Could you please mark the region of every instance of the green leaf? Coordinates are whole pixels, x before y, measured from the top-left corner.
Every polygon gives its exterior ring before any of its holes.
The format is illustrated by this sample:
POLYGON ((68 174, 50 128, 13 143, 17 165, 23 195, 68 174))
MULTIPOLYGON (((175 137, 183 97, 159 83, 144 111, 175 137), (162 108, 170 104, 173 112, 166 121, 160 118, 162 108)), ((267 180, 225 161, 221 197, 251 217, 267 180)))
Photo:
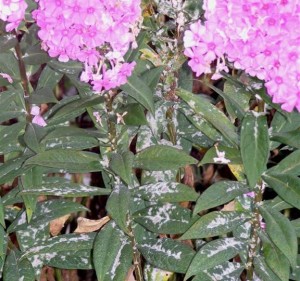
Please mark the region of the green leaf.
POLYGON ((34 104, 53 103, 58 103, 58 101, 55 96, 52 90, 48 88, 39 88, 32 93, 29 98, 29 103, 34 104))
POLYGON ((96 272, 98 281, 122 281, 126 279, 126 276, 132 263, 133 255, 130 241, 128 237, 124 235, 124 233, 118 229, 115 223, 109 223, 97 234, 94 245, 93 254, 93 259, 94 265, 96 272))
POLYGON ((292 208, 293 206, 289 204, 283 200, 278 196, 277 195, 274 199, 270 200, 265 200, 264 203, 267 206, 274 209, 274 210, 281 211, 283 210, 292 208))
POLYGON ((296 150, 290 154, 278 163, 277 165, 266 171, 266 174, 272 173, 273 174, 279 173, 284 174, 288 174, 298 176, 300 175, 300 160, 299 162, 300 156, 300 150, 296 150))
POLYGON ((224 211, 225 212, 214 211, 203 216, 198 219, 180 238, 182 240, 203 238, 212 237, 220 235, 227 233, 231 231, 246 221, 251 217, 242 212, 238 212, 234 211, 230 212, 224 211))
POLYGON ((269 138, 267 122, 266 118, 263 116, 255 116, 251 114, 247 114, 243 120, 241 130, 241 154, 244 166, 244 168, 250 187, 254 188, 261 175, 266 169, 266 165, 268 160, 269 152, 269 138))
POLYGON ((288 259, 284 256, 282 252, 267 238, 268 237, 262 238, 266 235, 262 235, 264 236, 261 236, 263 243, 263 249, 265 261, 266 263, 273 272, 283 281, 287 280, 289 279, 290 267, 288 259))
POLYGON ((268 207, 261 206, 259 209, 266 223, 266 231, 272 241, 278 248, 288 259, 293 269, 296 265, 297 255, 298 249, 297 236, 294 228, 290 221, 284 216, 280 213, 268 207))
POLYGON ((2 34, 0 37, 0 53, 7 51, 12 48, 14 48, 18 41, 16 37, 9 33, 10 34, 2 34))
MULTIPOLYGON (((31 225, 39 225, 45 223, 73 212, 86 211, 87 209, 83 206, 78 203, 70 201, 64 200, 50 200, 43 202, 38 202, 36 209, 34 213, 30 222, 31 225)), ((27 225, 26 218, 26 212, 20 212, 17 218, 12 222, 7 231, 9 233, 17 231, 26 229, 27 225)))
POLYGON ((72 251, 67 251, 62 253, 56 254, 53 257, 53 254, 45 254, 43 260, 45 265, 52 267, 64 269, 79 269, 84 270, 93 269, 91 254, 91 250, 76 250, 72 251))
POLYGON ((0 184, 7 183, 15 178, 21 174, 26 171, 26 169, 22 167, 23 163, 30 157, 28 155, 24 155, 24 156, 19 157, 6 161, 4 164, 0 165, 0 184))
MULTIPOLYGON (((6 225, 5 227, 4 212, 4 208, 2 200, 2 197, 0 197, 0 223, 5 229, 6 225)), ((2 254, 0 250, 0 258, 3 254, 3 252, 2 254)), ((0 245, 1 247, 1 243, 0 245)))
POLYGON ((192 92, 193 88, 193 73, 191 69, 188 64, 188 61, 186 61, 179 70, 178 85, 178 87, 190 92, 192 92))
POLYGON ((144 109, 143 107, 138 104, 134 103, 130 103, 132 104, 129 104, 123 108, 122 109, 123 112, 127 112, 127 113, 124 117, 125 124, 129 126, 134 126, 147 125, 147 120, 145 116, 144 109))
POLYGON ((96 171, 100 171, 102 168, 100 162, 99 155, 94 153, 88 152, 79 151, 68 149, 70 150, 58 149, 54 149, 50 150, 41 152, 30 158, 25 162, 25 165, 35 165, 52 168, 60 172, 67 171, 71 173, 83 173, 96 171))
POLYGON ((45 136, 46 132, 46 130, 45 128, 35 124, 29 123, 28 123, 26 127, 25 133, 24 136, 24 141, 28 148, 30 148, 32 151, 37 153, 41 151, 40 144, 41 139, 45 136))
POLYGON ((263 177, 264 180, 269 186, 270 187, 274 189, 278 195, 288 203, 299 209, 300 209, 300 178, 296 176, 287 174, 265 174, 263 177))
POLYGON ((47 63, 47 65, 58 72, 62 73, 63 74, 79 75, 83 69, 83 64, 77 61, 60 62, 60 61, 53 59, 47 63))
MULTIPOLYGON (((218 147, 217 147, 220 152, 225 152, 225 158, 230 160, 230 164, 242 164, 242 161, 240 153, 238 149, 234 148, 226 147, 222 145, 218 145, 218 147)), ((199 165, 203 165, 209 163, 216 163, 214 160, 214 158, 218 157, 216 147, 211 147, 205 154, 201 161, 200 161, 199 165)))
POLYGON ((96 234, 92 232, 93 233, 77 234, 76 233, 60 235, 38 243, 26 251, 22 253, 21 260, 35 256, 38 258, 43 258, 42 254, 52 254, 52 256, 55 254, 60 254, 60 252, 73 251, 88 250, 92 249, 96 234))
POLYGON ((223 112, 220 111, 205 98, 201 96, 193 94, 182 89, 177 90, 177 95, 183 99, 194 111, 197 114, 201 116, 214 126, 231 144, 232 146, 236 147, 238 143, 238 136, 236 130, 234 126, 228 119, 223 112))
POLYGON ((10 75, 13 79, 20 80, 20 74, 18 62, 13 52, 9 51, 5 52, 0 52, 0 72, 2 72, 10 75))
POLYGON ((249 188, 244 184, 240 182, 234 181, 219 181, 211 186, 202 193, 198 199, 194 208, 194 214, 198 213, 204 210, 208 210, 208 209, 222 205, 249 191, 249 188))
POLYGON ((125 233, 129 233, 129 232, 127 224, 128 217, 127 219, 129 209, 130 199, 130 193, 127 187, 124 185, 120 183, 115 185, 113 190, 107 202, 106 209, 109 214, 111 217, 116 223, 125 233))
POLYGON ((254 259, 254 270, 257 275, 265 281, 282 281, 269 267, 265 262, 263 257, 259 256, 255 256, 254 259))
POLYGON ((299 128, 297 129, 292 131, 286 132, 276 133, 272 135, 271 139, 278 142, 283 143, 296 148, 300 148, 300 130, 299 128))
POLYGON ((127 152, 119 153, 112 153, 110 157, 110 160, 109 165, 112 171, 122 179, 127 185, 131 185, 132 183, 132 169, 134 158, 134 154, 129 151, 125 151, 127 152))
POLYGON ((175 182, 158 182, 144 185, 143 185, 134 189, 134 191, 137 196, 141 196, 144 200, 156 202, 156 201, 163 202, 177 202, 192 201, 196 201, 199 196, 199 194, 192 188, 183 184, 175 182))
POLYGON ((41 45, 40 44, 36 44, 36 45, 29 46, 26 50, 26 51, 23 55, 23 62, 24 60, 25 64, 32 65, 40 65, 46 63, 50 60, 50 58, 47 53, 41 49, 41 45))
POLYGON ((22 195, 50 195, 54 196, 75 197, 80 197, 100 195, 109 195, 112 191, 109 189, 102 188, 81 184, 73 183, 69 181, 59 177, 50 177, 43 180, 41 184, 33 187, 28 190, 24 190, 19 193, 22 195))
POLYGON ((151 264, 159 268, 173 272, 185 273, 195 254, 192 248, 182 243, 169 238, 163 238, 157 239, 149 238, 143 240, 138 244, 138 248, 142 254, 145 259, 151 264))
POLYGON ((204 270, 209 269, 216 266, 221 264, 231 259, 237 255, 246 245, 241 241, 234 238, 223 238, 221 239, 214 240, 202 246, 195 256, 190 265, 187 272, 184 280, 186 280, 190 277, 199 273, 204 270))
POLYGON ((183 233, 190 227, 191 223, 191 210, 187 209, 175 204, 160 204, 152 205, 145 209, 140 210, 134 214, 134 220, 149 230, 156 233, 169 234, 179 234, 183 233))
POLYGON ((17 250, 11 250, 7 257, 4 267, 3 277, 3 281, 34 281, 35 277, 33 269, 31 265, 27 259, 21 260, 20 259, 20 252, 17 250))
POLYGON ((154 107, 153 94, 151 90, 147 84, 140 78, 136 75, 132 74, 128 79, 126 84, 120 87, 126 93, 133 98, 142 105, 153 114, 154 114, 154 107))
POLYGON ((298 238, 299 236, 300 238, 300 219, 295 219, 297 220, 292 220, 291 222, 296 232, 298 238))
POLYGON ((48 149, 71 149, 80 150, 95 147, 99 145, 98 137, 104 137, 96 131, 92 131, 87 129, 83 129, 75 127, 57 127, 43 138, 41 145, 48 149))
POLYGON ((5 154, 10 152, 13 151, 23 150, 18 140, 19 136, 25 133, 25 122, 19 122, 8 126, 0 126, 1 139, 0 142, 0 154, 5 154))
POLYGON ((180 167, 183 167, 190 164, 196 164, 198 161, 187 154, 185 152, 174 147, 163 145, 155 145, 147 148, 141 151, 136 155, 135 160, 134 167, 154 171, 158 171, 176 169, 180 167))
POLYGON ((156 88, 160 78, 162 71, 163 73, 164 67, 162 66, 158 66, 160 67, 155 67, 148 70, 148 69, 141 74, 141 78, 149 87, 153 92, 156 88))
POLYGON ((52 91, 59 82, 62 79, 63 75, 62 73, 55 71, 47 65, 46 65, 44 69, 42 71, 40 75, 37 87, 37 90, 40 89, 46 88, 52 91))

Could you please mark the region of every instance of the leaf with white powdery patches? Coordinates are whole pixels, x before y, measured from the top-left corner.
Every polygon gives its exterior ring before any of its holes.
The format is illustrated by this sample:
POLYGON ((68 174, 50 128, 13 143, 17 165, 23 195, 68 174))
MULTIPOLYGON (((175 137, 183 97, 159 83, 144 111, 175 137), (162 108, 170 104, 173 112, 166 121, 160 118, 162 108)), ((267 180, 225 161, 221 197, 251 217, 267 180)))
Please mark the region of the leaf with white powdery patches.
POLYGON ((191 164, 196 164, 197 160, 187 154, 183 151, 174 147, 169 146, 165 145, 153 145, 141 151, 137 154, 135 158, 134 167, 152 171, 161 171, 175 169, 191 164))
POLYGON ((151 201, 168 202, 175 202, 192 201, 196 201, 199 195, 194 189, 186 185, 180 183, 174 182, 158 182, 151 184, 143 185, 134 189, 134 191, 137 196, 141 196, 145 200, 151 201))
POLYGON ((134 220, 149 230, 156 233, 171 234, 178 234, 183 233, 190 227, 191 223, 191 211, 178 205, 166 203, 167 204, 159 204, 153 205, 134 214, 134 220))
POLYGON ((247 213, 233 211, 231 212, 225 212, 227 211, 221 212, 216 211, 207 214, 199 218, 180 238, 182 240, 203 238, 212 237, 220 235, 227 233, 231 231, 243 223, 251 218, 250 215, 245 214, 247 213))
POLYGON ((205 210, 222 205, 247 192, 249 192, 249 188, 244 184, 240 182, 234 181, 220 181, 212 185, 201 194, 196 203, 194 210, 194 214, 198 213, 201 211, 205 210))
POLYGON ((269 135, 268 130, 267 121, 265 116, 255 116, 252 114, 247 114, 244 118, 242 123, 241 132, 241 154, 244 166, 244 168, 250 187, 254 188, 261 175, 266 169, 266 165, 268 160, 269 152, 269 135))
POLYGON ((282 281, 269 267, 265 262, 263 257, 259 256, 256 256, 255 255, 253 265, 254 263, 254 270, 257 275, 264 281, 282 281))
POLYGON ((97 234, 94 244, 93 257, 93 261, 97 276, 99 281, 124 281, 126 276, 132 263, 133 254, 130 240, 116 225, 114 222, 110 222, 97 234))
POLYGON ((259 207, 260 212, 264 219, 266 223, 266 231, 272 241, 278 248, 287 258, 293 268, 296 266, 298 248, 297 237, 295 230, 293 226, 289 220, 285 216, 278 212, 268 207, 259 207))
POLYGON ((173 272, 185 273, 187 269, 195 254, 195 252, 188 246, 182 243, 169 238, 152 239, 150 238, 142 240, 140 244, 138 244, 138 248, 142 254, 145 259, 151 264, 157 267, 173 272))
POLYGON ((241 250, 247 245, 241 241, 234 238, 224 238, 220 239, 214 240, 206 244, 202 247, 200 249, 195 256, 190 265, 186 274, 185 279, 186 281, 190 277, 199 273, 204 270, 209 269, 216 266, 221 264, 229 260, 238 255, 241 250))

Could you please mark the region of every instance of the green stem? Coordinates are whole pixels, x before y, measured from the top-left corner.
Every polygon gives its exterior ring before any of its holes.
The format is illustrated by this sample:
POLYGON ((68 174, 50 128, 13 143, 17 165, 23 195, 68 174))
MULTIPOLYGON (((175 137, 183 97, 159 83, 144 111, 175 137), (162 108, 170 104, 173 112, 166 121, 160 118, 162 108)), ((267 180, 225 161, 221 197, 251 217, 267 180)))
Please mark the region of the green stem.
POLYGON ((131 234, 130 237, 132 245, 133 253, 133 262, 135 275, 136 281, 144 281, 143 273, 141 263, 141 255, 137 247, 137 244, 134 235, 134 234, 131 230, 131 234))
POLYGON ((111 151, 115 151, 116 149, 116 128, 115 123, 110 120, 110 115, 113 111, 112 105, 113 101, 113 96, 112 98, 108 92, 107 94, 105 94, 106 107, 108 116, 107 121, 108 129, 108 133, 109 141, 111 145, 111 151))
POLYGON ((63 278, 62 274, 61 269, 55 268, 55 275, 56 281, 64 281, 63 278))

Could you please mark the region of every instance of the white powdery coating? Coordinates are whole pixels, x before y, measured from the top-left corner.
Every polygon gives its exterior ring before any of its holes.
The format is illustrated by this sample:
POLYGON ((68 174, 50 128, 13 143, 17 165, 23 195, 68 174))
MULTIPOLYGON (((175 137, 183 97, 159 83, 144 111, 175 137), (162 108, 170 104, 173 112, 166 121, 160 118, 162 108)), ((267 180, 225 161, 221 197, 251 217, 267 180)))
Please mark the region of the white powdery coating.
POLYGON ((148 249, 152 251, 154 250, 155 251, 160 252, 167 255, 169 257, 175 258, 175 259, 179 260, 181 257, 182 252, 172 252, 171 250, 163 248, 162 243, 159 241, 157 241, 156 244, 152 245, 147 244, 143 244, 140 246, 148 249))
POLYGON ((149 199, 152 200, 157 199, 155 198, 160 198, 162 195, 170 193, 178 193, 177 187, 179 183, 159 182, 158 183, 146 185, 140 187, 140 190, 146 192, 147 195, 149 195, 149 199))
POLYGON ((233 223, 236 221, 238 221, 246 218, 247 217, 243 214, 240 214, 240 216, 235 216, 235 214, 223 213, 225 214, 220 213, 218 217, 210 222, 207 226, 208 229, 210 229, 224 225, 228 224, 229 223, 233 223))
MULTIPOLYGON (((221 281, 222 281, 225 276, 228 278, 228 275, 237 270, 242 267, 241 266, 241 265, 237 263, 228 262, 225 267, 225 265, 219 265, 214 267, 214 271, 220 270, 218 273, 216 272, 209 273, 207 270, 204 271, 208 276, 212 278, 212 280, 221 281)), ((229 279, 225 279, 228 280, 236 281, 236 277, 234 276, 233 276, 229 279)))
POLYGON ((121 261, 120 260, 122 251, 126 244, 128 244, 128 241, 126 239, 122 239, 122 244, 121 244, 117 254, 115 257, 114 262, 110 271, 110 276, 112 279, 113 280, 116 274, 117 269, 118 267, 121 263, 121 261))
POLYGON ((211 221, 212 222, 208 224, 207 227, 209 229, 215 228, 220 226, 222 225, 226 225, 230 220, 228 218, 218 217, 217 218, 211 221))
POLYGON ((171 212, 176 208, 174 205, 168 204, 166 204, 162 206, 154 216, 152 212, 156 210, 153 208, 149 208, 148 211, 148 216, 144 216, 144 218, 150 220, 153 224, 158 225, 159 225, 159 227, 170 220, 170 212, 171 212))
POLYGON ((19 219, 18 218, 18 222, 17 225, 21 225, 26 223, 26 212, 24 211, 21 215, 19 219))
POLYGON ((230 185, 226 191, 226 192, 230 192, 236 190, 237 190, 241 187, 236 183, 232 182, 231 184, 230 182, 230 185))
POLYGON ((242 248, 240 247, 244 244, 242 242, 237 240, 233 238, 227 238, 229 239, 224 239, 218 244, 220 244, 217 248, 213 250, 209 249, 203 249, 203 253, 205 253, 206 254, 208 258, 213 256, 221 252, 226 250, 230 247, 235 247, 242 248))

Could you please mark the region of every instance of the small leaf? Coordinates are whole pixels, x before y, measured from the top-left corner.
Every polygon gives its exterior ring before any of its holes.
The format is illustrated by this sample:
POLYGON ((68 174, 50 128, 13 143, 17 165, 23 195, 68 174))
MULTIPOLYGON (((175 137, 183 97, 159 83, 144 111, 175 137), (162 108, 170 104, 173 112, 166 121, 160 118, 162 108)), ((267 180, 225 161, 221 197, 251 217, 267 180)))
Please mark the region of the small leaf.
POLYGON ((278 195, 288 203, 299 209, 300 209, 300 178, 296 176, 287 174, 267 174, 263 176, 264 181, 269 185, 269 187, 274 189, 278 195))
POLYGON ((244 166, 245 171, 250 187, 254 188, 262 173, 266 170, 266 166, 269 154, 269 136, 268 132, 267 121, 264 116, 255 116, 251 114, 247 114, 243 120, 241 130, 241 154, 244 166))
POLYGON ((224 238, 220 239, 214 240, 202 246, 195 256, 190 265, 186 274, 185 279, 186 281, 190 277, 199 273, 204 270, 209 269, 213 267, 221 264, 235 257, 246 245, 242 242, 234 238, 224 238))
POLYGON ((149 230, 156 233, 169 234, 179 234, 183 233, 190 227, 191 223, 191 212, 189 209, 183 208, 178 205, 172 204, 166 203, 168 204, 160 204, 152 205, 145 209, 140 210, 134 214, 134 220, 149 230))
POLYGON ((112 153, 110 158, 110 162, 109 165, 112 171, 120 177, 126 184, 130 185, 132 182, 132 169, 134 158, 133 152, 127 151, 120 154, 118 153, 112 153))
POLYGON ((107 224, 97 235, 95 240, 93 252, 93 260, 98 280, 101 281, 124 281, 126 276, 132 263, 133 254, 132 252, 131 243, 129 239, 121 230, 117 228, 116 224, 112 222, 107 224))
POLYGON ((182 240, 203 238, 212 237, 220 235, 227 233, 231 231, 246 221, 250 219, 250 217, 244 213, 240 212, 222 212, 214 211, 203 216, 198 219, 180 238, 182 240))
POLYGON ((124 185, 120 183, 115 185, 113 190, 107 202, 106 209, 110 216, 125 233, 129 233, 128 227, 127 224, 127 217, 129 208, 130 200, 130 193, 127 187, 124 185))
POLYGON ((157 201, 162 202, 177 202, 192 201, 196 201, 199 196, 199 194, 192 188, 183 184, 175 182, 159 182, 143 185, 133 190, 137 196, 141 196, 144 200, 153 201, 153 202, 157 201))
POLYGON ((187 154, 183 151, 173 147, 164 145, 155 145, 147 148, 143 150, 136 155, 135 160, 134 167, 154 171, 167 170, 176 169, 180 167, 183 167, 190 164, 196 164, 198 161, 187 154))
POLYGON ((211 186, 202 193, 198 199, 194 208, 194 214, 198 213, 205 210, 222 205, 247 192, 249 192, 249 188, 245 184, 235 181, 219 181, 211 186))
POLYGON ((284 216, 280 213, 270 208, 261 206, 259 209, 266 223, 266 231, 272 241, 278 248, 288 259, 293 269, 296 265, 297 255, 298 249, 297 236, 294 228, 290 221, 284 216))
POLYGON ((192 248, 182 243, 169 238, 165 238, 155 239, 149 238, 143 240, 139 245, 138 243, 138 248, 141 252, 144 258, 151 264, 157 267, 173 272, 185 273, 187 269, 195 254, 192 248))
POLYGON ((147 84, 140 78, 136 75, 132 74, 128 79, 126 84, 120 87, 126 93, 133 98, 142 105, 153 114, 154 114, 154 107, 153 94, 151 90, 147 84))

